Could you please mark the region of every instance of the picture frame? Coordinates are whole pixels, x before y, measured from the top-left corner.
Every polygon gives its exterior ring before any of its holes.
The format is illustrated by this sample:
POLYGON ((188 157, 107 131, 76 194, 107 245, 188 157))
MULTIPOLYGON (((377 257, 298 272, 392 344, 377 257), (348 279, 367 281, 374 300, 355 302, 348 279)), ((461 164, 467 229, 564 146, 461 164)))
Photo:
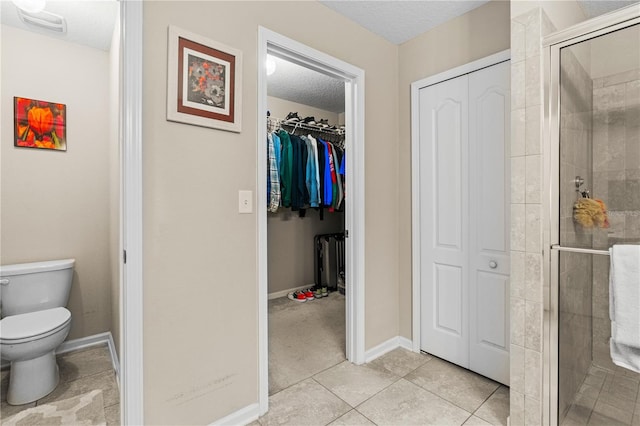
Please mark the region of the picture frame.
POLYGON ((60 151, 67 151, 67 128, 66 123, 67 113, 65 104, 22 97, 14 96, 14 146, 20 148, 30 148, 60 151))
POLYGON ((167 120, 176 122, 241 133, 242 105, 242 51, 174 26, 168 26, 167 120))

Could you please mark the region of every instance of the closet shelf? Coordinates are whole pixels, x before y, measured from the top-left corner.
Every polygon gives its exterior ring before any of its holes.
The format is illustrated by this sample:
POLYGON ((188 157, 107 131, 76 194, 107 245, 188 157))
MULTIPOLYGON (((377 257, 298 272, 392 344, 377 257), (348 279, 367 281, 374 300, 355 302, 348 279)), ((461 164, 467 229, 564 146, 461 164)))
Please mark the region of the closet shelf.
POLYGON ((271 116, 267 117, 270 130, 271 129, 275 129, 279 127, 286 127, 292 131, 290 132, 295 132, 296 129, 301 129, 310 130, 327 134, 340 136, 344 136, 345 133, 344 128, 332 129, 318 125, 314 125, 298 121, 287 121, 283 119, 275 118, 271 116))

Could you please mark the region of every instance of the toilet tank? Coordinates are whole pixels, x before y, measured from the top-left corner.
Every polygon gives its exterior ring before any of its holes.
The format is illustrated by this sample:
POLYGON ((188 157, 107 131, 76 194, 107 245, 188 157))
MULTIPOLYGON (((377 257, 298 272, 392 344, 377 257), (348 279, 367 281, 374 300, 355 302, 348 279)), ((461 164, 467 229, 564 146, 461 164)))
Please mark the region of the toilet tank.
POLYGON ((43 310, 58 307, 65 307, 68 303, 73 275, 74 259, 65 259, 40 262, 26 263, 0 266, 0 305, 2 317, 43 310))

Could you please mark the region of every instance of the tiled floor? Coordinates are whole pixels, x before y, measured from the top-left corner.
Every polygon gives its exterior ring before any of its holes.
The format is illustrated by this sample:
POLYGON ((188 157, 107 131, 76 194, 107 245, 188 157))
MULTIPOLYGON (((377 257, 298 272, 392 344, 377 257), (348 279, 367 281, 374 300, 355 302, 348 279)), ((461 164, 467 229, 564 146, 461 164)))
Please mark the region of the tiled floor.
POLYGON ((640 426, 640 375, 631 371, 619 367, 614 371, 592 366, 580 389, 562 422, 563 426, 579 426, 589 425, 608 426, 627 425, 640 426))
POLYGON ((395 350, 366 365, 357 366, 344 360, 344 299, 334 294, 327 302, 328 309, 322 309, 323 299, 297 304, 286 299, 270 300, 270 356, 274 353, 279 355, 270 360, 270 381, 275 374, 288 378, 274 387, 270 386, 269 412, 252 425, 435 425, 506 425, 509 408, 509 388, 437 358, 400 349, 395 350), (303 324, 312 324, 311 330, 321 328, 320 334, 305 333, 303 324), (308 369, 306 374, 298 374, 296 363, 304 365, 308 369), (313 342, 313 355, 308 356, 309 341, 313 342), (338 342, 341 357, 334 357, 338 342), (330 353, 327 357, 322 356, 325 345, 330 353), (337 302, 342 303, 341 311, 337 302))
POLYGON ((60 383, 52 393, 33 403, 17 406, 9 405, 6 401, 6 394, 9 383, 9 370, 2 370, 1 375, 1 387, 0 391, 2 398, 0 412, 0 419, 9 417, 25 409, 50 402, 67 399, 100 388, 103 392, 103 398, 107 425, 120 425, 119 390, 115 377, 108 348, 105 345, 68 353, 58 356, 58 364, 60 371, 60 383))

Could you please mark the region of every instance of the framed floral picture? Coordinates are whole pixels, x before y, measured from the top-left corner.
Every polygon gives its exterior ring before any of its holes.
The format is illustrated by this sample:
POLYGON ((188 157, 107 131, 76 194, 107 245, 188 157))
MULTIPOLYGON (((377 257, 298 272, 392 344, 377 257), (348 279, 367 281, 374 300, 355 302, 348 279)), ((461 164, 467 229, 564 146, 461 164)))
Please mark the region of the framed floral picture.
POLYGON ((64 104, 19 97, 14 97, 14 146, 18 147, 35 148, 66 151, 66 105, 64 104))
POLYGON ((168 35, 168 55, 167 120, 172 121, 236 132, 241 132, 242 66, 242 52, 233 48, 173 26, 169 26, 168 35))

